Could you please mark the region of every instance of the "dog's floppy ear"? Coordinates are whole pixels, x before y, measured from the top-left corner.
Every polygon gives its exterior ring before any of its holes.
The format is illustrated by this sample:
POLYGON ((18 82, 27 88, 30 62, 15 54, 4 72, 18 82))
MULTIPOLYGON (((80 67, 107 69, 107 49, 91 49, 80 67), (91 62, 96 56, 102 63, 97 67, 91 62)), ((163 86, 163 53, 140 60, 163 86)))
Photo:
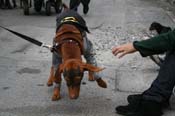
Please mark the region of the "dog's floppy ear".
POLYGON ((91 65, 92 64, 83 63, 82 65, 83 69, 88 71, 97 72, 104 70, 106 68, 101 68, 91 65))

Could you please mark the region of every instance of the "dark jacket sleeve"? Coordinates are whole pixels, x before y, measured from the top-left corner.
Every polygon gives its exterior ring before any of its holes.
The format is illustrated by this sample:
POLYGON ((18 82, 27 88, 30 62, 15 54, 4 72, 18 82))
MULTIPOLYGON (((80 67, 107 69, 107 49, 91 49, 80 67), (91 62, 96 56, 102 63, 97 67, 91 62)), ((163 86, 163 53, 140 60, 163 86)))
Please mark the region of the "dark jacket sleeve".
POLYGON ((138 50, 143 57, 149 56, 151 55, 158 54, 168 51, 174 51, 175 49, 175 30, 171 31, 167 33, 156 36, 147 40, 138 41, 134 41, 133 44, 136 50, 138 50))

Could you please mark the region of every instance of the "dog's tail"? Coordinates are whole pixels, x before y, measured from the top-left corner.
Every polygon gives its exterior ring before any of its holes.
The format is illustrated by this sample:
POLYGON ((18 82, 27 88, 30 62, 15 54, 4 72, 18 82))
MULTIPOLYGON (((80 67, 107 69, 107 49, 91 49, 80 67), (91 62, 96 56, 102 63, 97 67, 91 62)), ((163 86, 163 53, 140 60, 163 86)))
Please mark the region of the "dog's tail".
POLYGON ((69 7, 64 3, 62 3, 64 10, 65 11, 69 10, 69 7))

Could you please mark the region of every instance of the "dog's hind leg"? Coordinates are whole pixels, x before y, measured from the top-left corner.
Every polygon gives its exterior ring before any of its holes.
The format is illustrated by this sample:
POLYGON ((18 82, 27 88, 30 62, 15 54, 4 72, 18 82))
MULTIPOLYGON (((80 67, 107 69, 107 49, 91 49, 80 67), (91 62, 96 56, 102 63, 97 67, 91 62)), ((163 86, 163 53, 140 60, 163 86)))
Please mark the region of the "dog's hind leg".
POLYGON ((48 81, 47 82, 47 86, 52 86, 53 85, 54 77, 54 67, 52 66, 50 71, 50 75, 48 81))

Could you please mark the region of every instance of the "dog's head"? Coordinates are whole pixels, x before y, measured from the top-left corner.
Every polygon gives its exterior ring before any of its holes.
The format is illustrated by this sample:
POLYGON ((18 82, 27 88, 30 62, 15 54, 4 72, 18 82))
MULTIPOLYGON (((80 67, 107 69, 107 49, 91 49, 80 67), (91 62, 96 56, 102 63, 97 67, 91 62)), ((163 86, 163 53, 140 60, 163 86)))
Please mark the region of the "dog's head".
POLYGON ((87 71, 98 72, 104 69, 102 68, 96 67, 90 64, 85 63, 80 60, 75 59, 72 59, 65 61, 63 65, 62 63, 59 68, 60 73, 63 73, 64 78, 67 84, 69 95, 69 96, 71 99, 75 99, 79 97, 79 96, 81 81, 83 77, 84 71, 87 71))
POLYGON ((167 32, 171 31, 171 28, 166 26, 164 26, 161 24, 157 22, 153 22, 150 26, 149 30, 151 31, 155 31, 159 34, 167 33, 167 32))
POLYGON ((161 24, 157 22, 154 22, 150 25, 149 30, 151 31, 156 30, 157 31, 162 29, 162 25, 161 24))

